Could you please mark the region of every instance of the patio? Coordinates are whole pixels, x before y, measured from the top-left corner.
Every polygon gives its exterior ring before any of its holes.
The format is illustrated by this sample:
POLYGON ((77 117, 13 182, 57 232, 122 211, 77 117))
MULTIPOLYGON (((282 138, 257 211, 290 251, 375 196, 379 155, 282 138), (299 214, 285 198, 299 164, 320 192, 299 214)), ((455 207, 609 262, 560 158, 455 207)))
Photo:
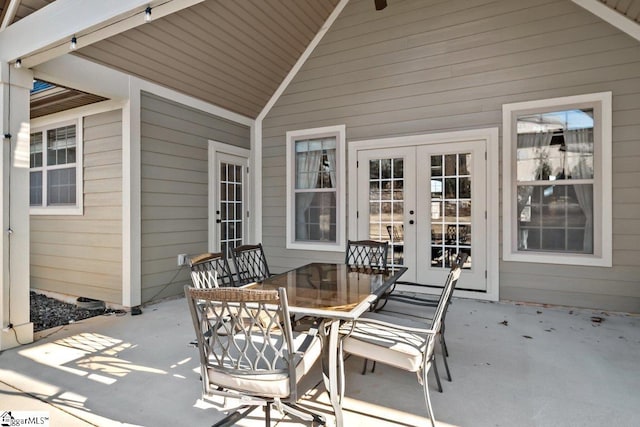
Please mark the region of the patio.
MULTIPOLYGON (((640 404, 638 358, 640 351, 640 320, 638 316, 589 310, 455 299, 447 317, 447 333, 453 382, 443 382, 444 393, 438 393, 431 383, 433 407, 440 426, 626 426, 637 425, 637 409, 640 404)), ((201 403, 197 351, 188 344, 194 335, 185 300, 178 298, 147 306, 141 316, 103 316, 42 332, 36 343, 0 352, 0 410, 35 410, 49 412, 52 426, 167 425, 209 426, 223 415, 216 404, 201 403)), ((415 375, 379 365, 374 374, 360 375, 362 360, 351 357, 347 362, 347 397, 344 403, 347 426, 428 425, 421 390, 415 375)), ((318 372, 308 377, 308 392, 300 403, 324 412, 332 424, 331 409, 318 372)), ((264 425, 259 412, 239 425, 264 425)), ((287 418, 277 425, 300 425, 287 418)))

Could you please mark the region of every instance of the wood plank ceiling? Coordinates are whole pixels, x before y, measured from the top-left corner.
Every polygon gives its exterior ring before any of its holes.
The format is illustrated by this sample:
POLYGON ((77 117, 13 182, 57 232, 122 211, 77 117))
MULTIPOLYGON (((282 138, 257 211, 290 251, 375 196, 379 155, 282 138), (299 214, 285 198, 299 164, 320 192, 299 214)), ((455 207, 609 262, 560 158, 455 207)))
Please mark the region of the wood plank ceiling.
POLYGON ((86 47, 80 46, 74 54, 154 82, 252 118, 258 115, 335 7, 339 0, 208 0, 204 2, 86 47))
MULTIPOLYGON (((207 0, 197 5, 86 47, 81 46, 74 54, 179 91, 249 117, 256 118, 340 0, 207 0)), ((90 95, 64 88, 55 88, 32 96, 32 118, 97 101, 90 95)), ((12 23, 47 5, 55 0, 21 0, 12 23)), ((0 0, 0 14, 6 12, 10 0, 0 0)))

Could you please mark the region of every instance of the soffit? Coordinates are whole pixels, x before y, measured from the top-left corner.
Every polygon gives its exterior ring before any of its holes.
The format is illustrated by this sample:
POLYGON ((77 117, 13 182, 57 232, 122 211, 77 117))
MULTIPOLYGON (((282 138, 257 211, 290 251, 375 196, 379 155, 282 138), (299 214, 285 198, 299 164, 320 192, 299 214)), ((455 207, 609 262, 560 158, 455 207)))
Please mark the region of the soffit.
POLYGON ((615 10, 619 13, 627 17, 627 18, 640 24, 640 0, 600 0, 602 3, 615 10))
POLYGON ((275 1, 253 0, 208 0, 199 4, 85 47, 80 46, 74 54, 170 88, 252 118, 258 115, 336 6, 339 0, 285 0, 275 1))
POLYGON ((30 98, 30 118, 35 118, 94 103, 106 100, 106 98, 73 89, 57 86, 52 86, 40 91, 32 91, 30 98))

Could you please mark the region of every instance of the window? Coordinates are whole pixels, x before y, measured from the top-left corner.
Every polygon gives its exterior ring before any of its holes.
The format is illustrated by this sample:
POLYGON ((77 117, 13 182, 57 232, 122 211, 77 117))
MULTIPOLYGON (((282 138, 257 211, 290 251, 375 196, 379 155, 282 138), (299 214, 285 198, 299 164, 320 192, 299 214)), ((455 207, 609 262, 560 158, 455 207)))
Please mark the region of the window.
POLYGON ((344 148, 345 142, 345 126, 329 127, 287 132, 287 248, 298 249, 327 250, 344 251, 345 241, 344 179, 345 169, 344 148))
POLYGON ((504 197, 504 260, 583 265, 611 266, 611 93, 593 94, 503 105, 504 155, 503 193, 504 197))
POLYGON ((34 130, 31 134, 30 143, 30 213, 35 214, 82 214, 82 168, 81 161, 82 157, 81 142, 82 138, 78 122, 71 122, 34 130))

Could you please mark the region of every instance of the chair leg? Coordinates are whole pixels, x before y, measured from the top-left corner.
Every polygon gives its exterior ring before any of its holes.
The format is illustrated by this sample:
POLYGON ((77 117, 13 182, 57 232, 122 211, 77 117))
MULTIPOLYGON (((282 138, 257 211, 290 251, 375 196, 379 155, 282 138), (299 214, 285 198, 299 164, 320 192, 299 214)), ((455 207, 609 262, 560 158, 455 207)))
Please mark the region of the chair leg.
POLYGON ((452 380, 449 367, 448 365, 446 351, 446 345, 444 341, 444 337, 442 335, 441 337, 441 346, 443 355, 443 359, 445 368, 447 375, 448 381, 451 382, 452 380))
POLYGON ((366 375, 367 366, 368 362, 368 359, 365 358, 364 361, 363 368, 361 373, 362 375, 366 375))
POLYGON ((440 334, 440 338, 443 351, 443 354, 447 357, 449 357, 448 346, 447 348, 446 342, 444 336, 444 334, 440 334))
MULTIPOLYGON (((426 372, 423 372, 424 377, 423 378, 423 392, 426 404, 432 427, 436 427, 435 425, 435 421, 428 388, 428 384, 427 377, 428 371, 424 371, 426 372)), ((436 378, 438 378, 437 373, 436 374, 436 378)))
POLYGON ((249 415, 249 413, 253 411, 257 406, 246 406, 239 408, 234 412, 229 415, 212 426, 215 427, 228 427, 236 425, 238 421, 244 418, 249 415), (240 412, 244 409, 247 409, 243 412, 240 412))
POLYGON ((266 427, 270 427, 271 423, 271 417, 270 415, 271 405, 268 401, 264 408, 265 414, 265 425, 266 427))
POLYGON ((282 405, 283 411, 303 420, 311 422, 311 425, 326 425, 326 420, 324 416, 311 411, 296 404, 292 403, 287 403, 282 405))
MULTIPOLYGON (((436 379, 438 390, 442 394, 443 390, 438 372, 437 366, 435 358, 435 353, 432 357, 431 363, 433 367, 434 373, 436 379)), ((426 373, 425 375, 425 380, 426 378, 426 373)))

